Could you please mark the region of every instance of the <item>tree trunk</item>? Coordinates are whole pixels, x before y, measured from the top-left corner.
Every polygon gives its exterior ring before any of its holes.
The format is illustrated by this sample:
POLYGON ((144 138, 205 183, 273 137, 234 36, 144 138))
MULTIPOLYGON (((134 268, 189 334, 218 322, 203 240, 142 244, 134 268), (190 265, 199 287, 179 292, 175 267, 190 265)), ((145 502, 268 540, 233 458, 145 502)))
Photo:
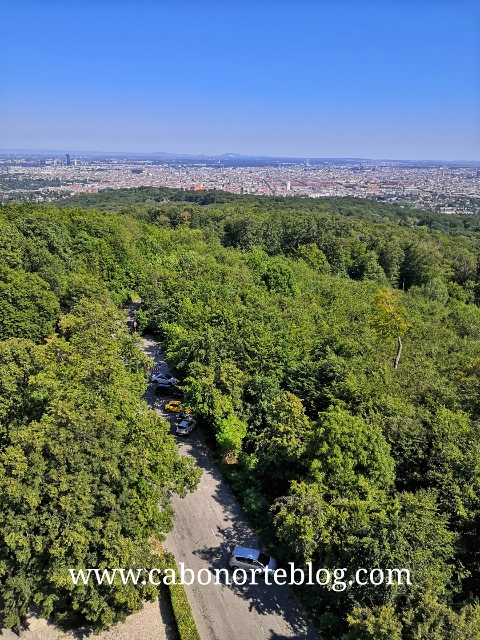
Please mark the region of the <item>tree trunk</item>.
POLYGON ((396 356, 394 362, 394 369, 398 369, 398 367, 402 351, 403 346, 402 343, 400 336, 398 338, 398 347, 396 356))

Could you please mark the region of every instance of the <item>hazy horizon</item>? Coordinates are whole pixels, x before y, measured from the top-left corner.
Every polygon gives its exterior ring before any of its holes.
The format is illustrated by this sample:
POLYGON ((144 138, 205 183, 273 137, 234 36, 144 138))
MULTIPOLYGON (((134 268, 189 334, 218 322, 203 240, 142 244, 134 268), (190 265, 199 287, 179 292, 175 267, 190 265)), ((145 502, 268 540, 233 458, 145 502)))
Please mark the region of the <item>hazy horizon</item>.
POLYGON ((480 163, 480 159, 470 158, 453 159, 449 158, 434 159, 432 158, 393 158, 353 157, 347 157, 339 156, 335 157, 309 156, 295 156, 281 155, 277 156, 244 154, 240 154, 233 152, 228 152, 217 154, 209 154, 203 153, 193 154, 158 151, 150 152, 137 151, 137 152, 130 151, 94 150, 83 150, 66 148, 62 149, 6 149, 0 148, 0 154, 23 154, 33 155, 62 154, 79 155, 84 154, 88 155, 137 157, 152 156, 165 157, 166 159, 177 158, 193 159, 198 158, 218 158, 235 157, 249 159, 284 160, 296 160, 300 161, 308 159, 311 161, 346 161, 391 162, 407 163, 411 162, 426 163, 430 162, 439 163, 462 163, 473 164, 480 163))

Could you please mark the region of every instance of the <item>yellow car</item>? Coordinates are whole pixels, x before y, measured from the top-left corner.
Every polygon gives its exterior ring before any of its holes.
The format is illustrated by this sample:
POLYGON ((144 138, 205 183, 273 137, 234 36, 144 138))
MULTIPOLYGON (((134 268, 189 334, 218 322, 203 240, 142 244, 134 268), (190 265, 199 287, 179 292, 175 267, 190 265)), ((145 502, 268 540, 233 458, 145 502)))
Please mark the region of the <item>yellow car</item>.
POLYGON ((169 411, 174 412, 178 412, 183 411, 186 413, 190 414, 190 409, 186 408, 183 406, 181 401, 177 400, 173 400, 165 404, 164 408, 169 411))

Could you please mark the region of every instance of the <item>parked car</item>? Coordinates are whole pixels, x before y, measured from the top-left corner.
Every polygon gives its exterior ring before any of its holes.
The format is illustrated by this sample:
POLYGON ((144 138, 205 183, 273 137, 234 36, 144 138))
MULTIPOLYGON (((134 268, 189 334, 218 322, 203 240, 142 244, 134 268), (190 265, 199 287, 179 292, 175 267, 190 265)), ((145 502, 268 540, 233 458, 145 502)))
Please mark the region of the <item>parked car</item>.
POLYGON ((264 573, 267 568, 269 574, 273 574, 273 573, 277 567, 277 561, 273 558, 256 549, 237 546, 232 552, 229 560, 229 564, 232 569, 243 569, 246 571, 254 571, 257 573, 264 573))
POLYGON ((196 420, 190 417, 188 417, 178 422, 176 429, 176 435, 181 435, 185 436, 190 434, 196 426, 196 420))
POLYGON ((162 373, 157 373, 159 374, 155 374, 150 377, 150 382, 155 383, 161 383, 176 384, 179 382, 178 381, 175 377, 170 374, 162 373))
POLYGON ((155 389, 155 395, 167 397, 177 397, 175 398, 183 397, 183 391, 178 387, 174 385, 159 383, 155 389))
POLYGON ((178 400, 174 400, 165 404, 164 408, 168 411, 178 413, 176 412, 181 412, 183 408, 182 402, 178 400))

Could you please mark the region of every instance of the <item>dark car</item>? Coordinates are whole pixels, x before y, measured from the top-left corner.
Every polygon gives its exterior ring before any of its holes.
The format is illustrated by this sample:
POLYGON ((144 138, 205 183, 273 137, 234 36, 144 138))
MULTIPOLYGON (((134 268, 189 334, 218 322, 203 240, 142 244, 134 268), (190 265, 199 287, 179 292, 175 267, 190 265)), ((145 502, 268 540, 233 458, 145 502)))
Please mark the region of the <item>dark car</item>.
POLYGON ((159 383, 155 389, 155 395, 167 397, 173 397, 178 398, 183 397, 183 392, 180 388, 173 385, 167 384, 159 383))

